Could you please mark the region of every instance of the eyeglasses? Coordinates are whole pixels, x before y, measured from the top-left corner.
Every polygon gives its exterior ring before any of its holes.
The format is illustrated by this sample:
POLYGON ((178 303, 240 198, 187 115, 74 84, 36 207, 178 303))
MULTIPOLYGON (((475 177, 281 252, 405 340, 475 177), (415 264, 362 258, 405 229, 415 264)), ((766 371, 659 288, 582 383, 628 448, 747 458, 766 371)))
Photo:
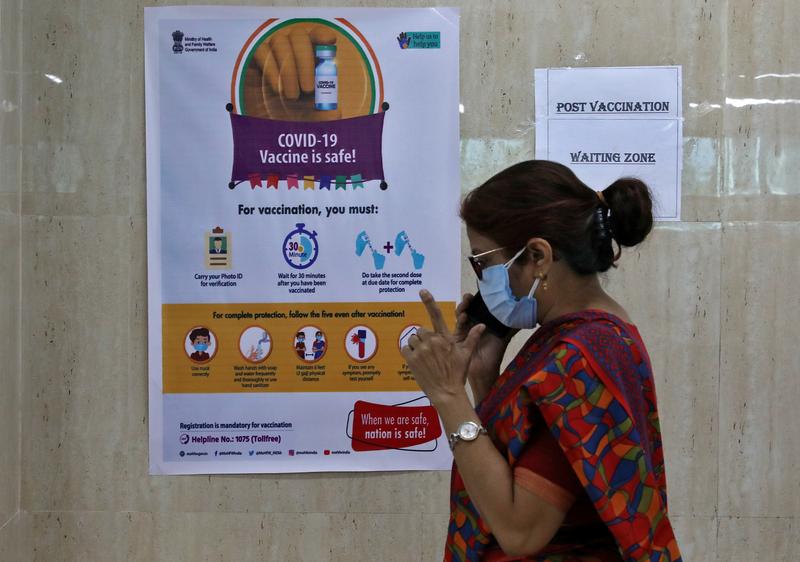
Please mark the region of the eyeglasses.
POLYGON ((469 262, 473 269, 478 279, 482 281, 482 273, 483 269, 488 266, 480 259, 483 256, 505 249, 507 247, 500 247, 494 249, 483 252, 478 254, 465 256, 469 262))

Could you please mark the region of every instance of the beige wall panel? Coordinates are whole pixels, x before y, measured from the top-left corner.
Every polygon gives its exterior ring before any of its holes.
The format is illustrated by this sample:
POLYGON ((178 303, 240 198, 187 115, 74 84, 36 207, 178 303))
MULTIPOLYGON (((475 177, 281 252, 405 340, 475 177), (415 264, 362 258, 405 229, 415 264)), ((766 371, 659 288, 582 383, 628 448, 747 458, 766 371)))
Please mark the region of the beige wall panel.
POLYGON ((20 160, 20 139, 21 131, 20 108, 20 59, 19 40, 21 36, 19 23, 20 7, 20 0, 0 0, 0 215, 11 215, 15 216, 19 214, 20 160))
POLYGON ((725 210, 722 220, 800 220, 800 183, 796 180, 800 174, 800 79, 797 74, 800 67, 800 52, 797 48, 797 31, 800 27, 800 12, 794 2, 752 2, 745 0, 730 0, 728 12, 726 85, 724 111, 724 138, 725 210))
POLYGON ((19 423, 20 419, 19 386, 20 369, 19 356, 19 220, 17 216, 0 214, 0 239, 3 243, 3 265, 0 270, 0 340, 2 347, 0 354, 0 426, 2 433, 2 449, 0 449, 0 528, 13 518, 19 509, 20 469, 20 436, 19 423))
POLYGON ((33 538, 30 527, 30 521, 23 513, 18 513, 15 517, 4 526, 0 526, 0 560, 11 562, 32 562, 32 550, 33 538))
POLYGON ((719 516, 797 516, 800 511, 800 479, 797 472, 800 465, 800 436, 792 417, 800 398, 800 386, 797 379, 800 368, 800 358, 795 340, 800 309, 796 280, 800 277, 800 261, 797 257, 800 244, 800 223, 733 223, 723 227, 722 345, 720 379, 720 479, 719 516))
MULTIPOLYGON (((29 512, 26 516, 34 542, 26 548, 32 562, 78 562, 91 561, 116 562, 136 562, 157 561, 155 543, 159 529, 151 514, 123 512, 29 512)), ((174 538, 180 542, 193 538, 195 542, 204 544, 207 538, 197 535, 174 538)), ((174 560, 191 560, 181 557, 174 560)), ((206 557, 195 560, 208 560, 206 557)))
POLYGON ((19 393, 20 368, 19 329, 19 270, 20 266, 19 195, 19 137, 20 133, 19 102, 19 0, 0 0, 0 238, 3 260, 0 270, 0 341, 2 345, 0 353, 0 430, 2 434, 2 447, 0 451, 0 559, 4 559, 3 552, 11 552, 16 546, 16 519, 19 508, 20 471, 21 467, 19 422, 20 418, 19 393))
POLYGON ((670 519, 679 545, 684 562, 712 562, 717 546, 717 519, 713 517, 699 516, 677 516, 671 515, 670 519))
POLYGON ((142 116, 142 98, 131 99, 131 80, 143 80, 142 75, 132 75, 130 62, 133 53, 142 50, 143 28, 130 26, 128 21, 135 21, 142 5, 121 0, 106 2, 93 1, 53 2, 46 0, 25 0, 22 11, 23 39, 23 67, 26 71, 23 87, 23 173, 22 213, 34 215, 130 215, 131 192, 142 190, 142 185, 131 186, 132 175, 141 178, 141 151, 135 160, 130 147, 144 145, 142 136, 131 137, 131 114, 142 116))
POLYGON ((2 555, 3 549, 11 550, 17 527, 13 520, 19 510, 20 471, 21 466, 19 422, 20 418, 19 393, 20 368, 19 337, 20 320, 19 313, 20 273, 19 186, 19 146, 21 125, 19 111, 19 0, 0 0, 0 240, 2 244, 3 265, 0 269, 0 340, 2 347, 0 354, 0 427, 2 431, 2 448, 0 452, 0 546, 0 559, 4 559, 2 555))
POLYGON ((34 562, 100 560, 107 562, 174 562, 178 561, 251 562, 282 560, 297 562, 377 560, 404 562, 421 559, 420 542, 407 539, 421 533, 421 520, 415 516, 388 514, 279 514, 271 515, 238 513, 220 514, 203 513, 159 514, 128 512, 101 513, 97 512, 53 512, 31 514, 33 532, 37 539, 34 562))
POLYGON ((0 7, 0 48, 0 70, 16 72, 20 71, 19 62, 21 33, 20 35, 19 19, 22 0, 0 0, 0 7))
POLYGON ((449 513, 441 514, 426 514, 422 516, 422 554, 421 558, 422 562, 441 562, 443 556, 449 518, 449 513))
MULTIPOLYGON (((266 513, 339 513, 356 512, 370 514, 392 513, 419 516, 425 513, 441 513, 447 510, 449 472, 383 473, 324 473, 289 475, 245 475, 162 477, 148 477, 142 462, 142 454, 128 458, 138 466, 126 474, 127 482, 120 476, 110 479, 132 493, 97 498, 96 504, 105 510, 107 505, 125 505, 137 509, 156 512, 192 512, 196 511, 266 513)), ((81 488, 70 501, 86 503, 82 497, 89 493, 81 488)))
POLYGON ((130 490, 125 485, 128 453, 129 405, 136 398, 129 396, 128 313, 131 221, 125 218, 23 217, 22 315, 23 385, 23 480, 22 507, 27 510, 106 509, 125 500, 130 490))
MULTIPOLYGON (((460 143, 461 167, 461 179, 462 193, 466 193, 479 186, 495 174, 508 167, 521 161, 533 159, 534 155, 533 140, 533 133, 531 132, 522 138, 511 139, 499 138, 462 138, 460 143)), ((466 115, 462 121, 467 119, 466 115)), ((455 212, 459 212, 456 207, 455 212)), ((471 273, 471 268, 467 267, 471 273)))
MULTIPOLYGON (((716 562, 751 562, 755 561, 774 562, 795 562, 797 558, 797 549, 800 542, 800 529, 798 529, 796 519, 784 518, 755 518, 721 517, 719 522, 718 547, 716 554, 716 562)), ((705 560, 713 560, 710 556, 705 560)))
MULTIPOLYGON (((18 71, 6 70, 0 70, 0 216, 18 216, 19 212, 20 168, 20 137, 21 131, 19 89, 20 81, 20 75, 18 71)), ((0 6, 0 20, 5 16, 2 10, 4 6, 0 6)), ((0 50, 0 57, 4 56, 0 50)), ((0 27, 4 22, 0 21, 0 27)), ((4 28, 0 33, 4 33, 4 28)))

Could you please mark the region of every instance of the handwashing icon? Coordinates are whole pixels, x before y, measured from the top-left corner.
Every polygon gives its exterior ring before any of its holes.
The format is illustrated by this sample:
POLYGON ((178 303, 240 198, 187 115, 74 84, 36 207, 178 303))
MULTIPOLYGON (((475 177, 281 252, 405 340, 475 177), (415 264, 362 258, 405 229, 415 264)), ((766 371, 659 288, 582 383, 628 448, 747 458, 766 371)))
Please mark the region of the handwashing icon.
POLYGON ((406 247, 406 246, 410 249, 414 268, 418 270, 422 268, 425 260, 425 256, 415 250, 404 230, 397 234, 395 242, 395 252, 397 256, 400 256, 406 247))
POLYGON ((356 255, 361 256, 367 246, 372 253, 374 265, 376 270, 379 270, 383 268, 385 263, 385 256, 381 255, 378 251, 374 249, 366 232, 367 231, 361 231, 356 238, 356 255))

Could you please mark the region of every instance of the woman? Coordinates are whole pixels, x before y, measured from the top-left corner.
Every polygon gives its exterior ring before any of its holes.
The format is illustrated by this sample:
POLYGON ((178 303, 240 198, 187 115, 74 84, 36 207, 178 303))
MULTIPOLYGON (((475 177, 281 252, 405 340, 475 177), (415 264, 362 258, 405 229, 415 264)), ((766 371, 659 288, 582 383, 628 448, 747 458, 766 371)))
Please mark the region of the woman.
POLYGON ((652 226, 652 205, 647 186, 635 179, 620 179, 601 192, 591 190, 563 165, 546 161, 528 161, 502 171, 466 196, 461 211, 473 252, 469 259, 477 276, 480 293, 493 316, 514 330, 540 326, 501 375, 499 366, 512 332, 502 338, 488 331, 484 323, 473 325, 467 312, 472 297, 467 294, 457 308, 456 332, 451 335, 431 294, 421 291, 435 330, 420 330, 402 351, 417 380, 442 418, 455 457, 451 487, 451 514, 444 560, 635 561, 677 561, 681 558, 667 514, 666 481, 654 386, 648 355, 637 330, 623 307, 602 290, 597 274, 611 268, 619 257, 613 246, 634 246, 644 240, 652 226), (464 387, 468 380, 478 407, 472 407, 464 387))

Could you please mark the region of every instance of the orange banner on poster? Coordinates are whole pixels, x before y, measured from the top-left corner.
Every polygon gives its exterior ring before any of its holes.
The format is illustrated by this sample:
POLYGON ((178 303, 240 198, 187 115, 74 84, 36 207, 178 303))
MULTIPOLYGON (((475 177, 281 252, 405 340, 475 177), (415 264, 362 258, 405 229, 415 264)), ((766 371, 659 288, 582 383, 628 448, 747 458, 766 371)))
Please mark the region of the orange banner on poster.
MULTIPOLYGON (((430 321, 422 302, 405 303, 169 304, 162 305, 163 393, 319 392, 413 391, 419 388, 399 351, 418 326, 430 327, 430 321)), ((439 303, 446 318, 453 318, 455 302, 439 303)))

